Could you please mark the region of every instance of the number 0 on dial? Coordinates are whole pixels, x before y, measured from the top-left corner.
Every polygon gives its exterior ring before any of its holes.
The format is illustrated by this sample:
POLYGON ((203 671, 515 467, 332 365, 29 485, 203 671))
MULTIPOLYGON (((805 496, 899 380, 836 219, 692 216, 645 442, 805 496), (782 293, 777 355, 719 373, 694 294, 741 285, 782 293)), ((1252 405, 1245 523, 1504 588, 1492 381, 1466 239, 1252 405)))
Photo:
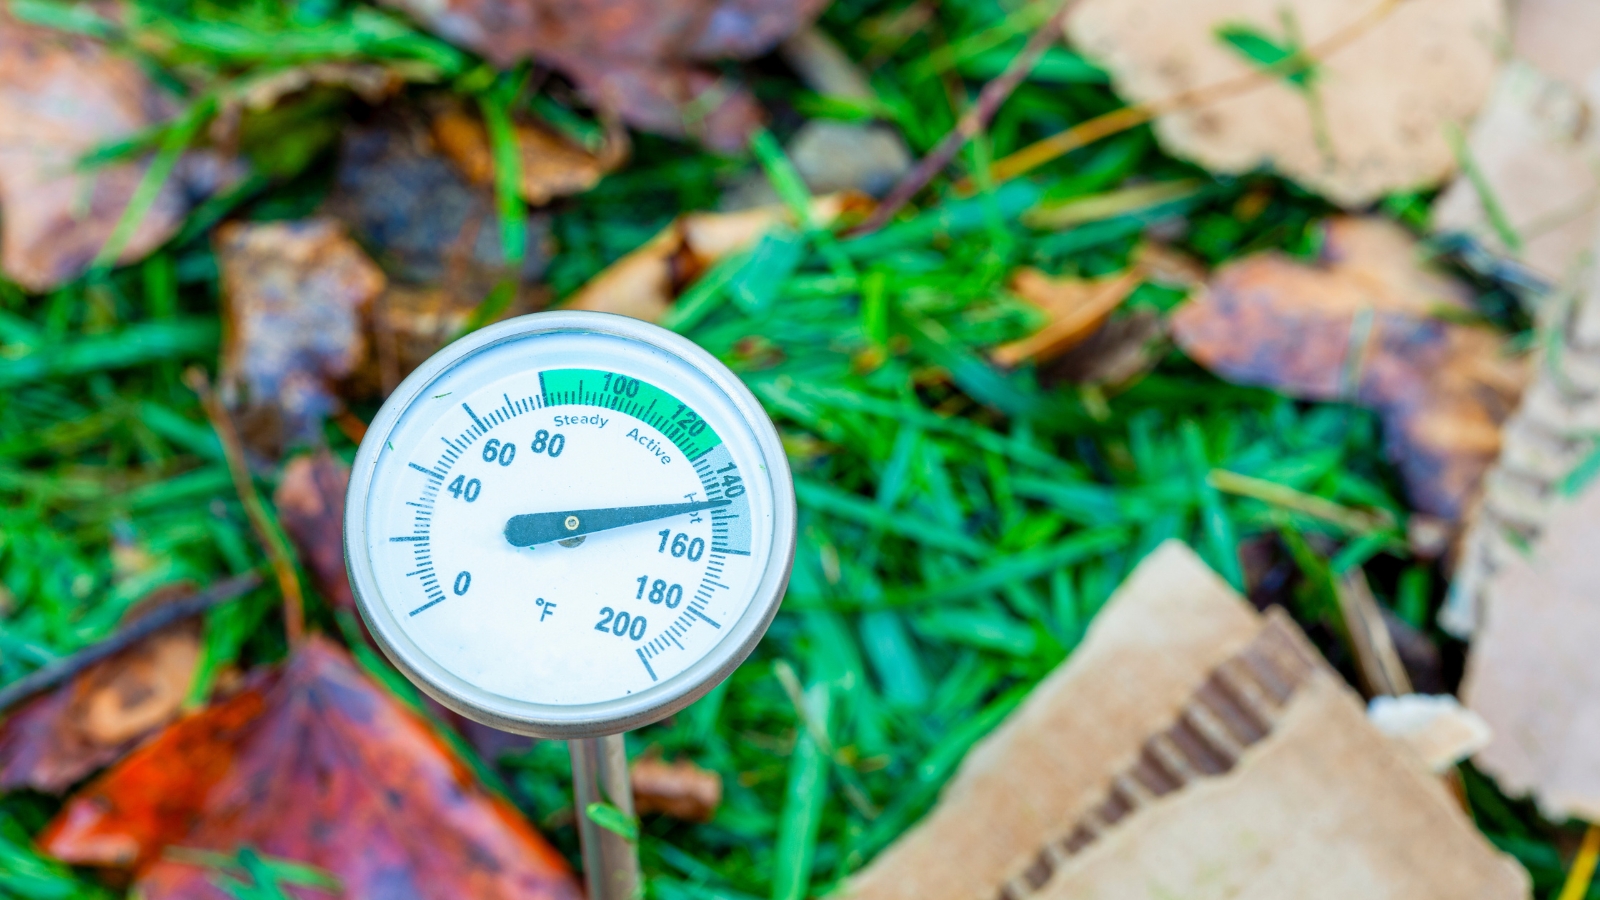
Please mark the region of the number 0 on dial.
POLYGON ((790 474, 774 426, 736 376, 688 340, 637 320, 597 313, 555 312, 530 315, 485 329, 447 347, 407 378, 385 403, 362 442, 352 473, 345 520, 347 561, 361 614, 388 656, 430 695, 472 719, 514 731, 562 739, 614 733, 664 718, 712 688, 747 656, 770 623, 786 585, 794 550, 795 507, 790 474))

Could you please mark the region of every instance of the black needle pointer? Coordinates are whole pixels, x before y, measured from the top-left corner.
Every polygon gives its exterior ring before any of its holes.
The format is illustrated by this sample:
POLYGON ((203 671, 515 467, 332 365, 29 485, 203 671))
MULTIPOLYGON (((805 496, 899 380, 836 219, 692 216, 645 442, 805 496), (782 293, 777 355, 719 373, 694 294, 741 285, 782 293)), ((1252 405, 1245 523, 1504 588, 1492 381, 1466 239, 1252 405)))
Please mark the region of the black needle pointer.
POLYGON ((591 509, 519 515, 508 519, 504 532, 507 541, 518 548, 572 538, 629 525, 725 506, 732 502, 726 498, 701 502, 591 509))

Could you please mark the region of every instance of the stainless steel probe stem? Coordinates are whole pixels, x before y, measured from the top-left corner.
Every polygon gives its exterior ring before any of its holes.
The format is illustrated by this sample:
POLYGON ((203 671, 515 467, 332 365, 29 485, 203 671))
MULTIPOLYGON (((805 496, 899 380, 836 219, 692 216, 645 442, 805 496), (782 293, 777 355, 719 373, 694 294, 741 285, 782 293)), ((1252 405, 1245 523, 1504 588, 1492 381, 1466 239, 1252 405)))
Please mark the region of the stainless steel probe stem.
POLYGON ((587 815, 589 804, 603 801, 633 818, 634 810, 627 758, 623 736, 618 734, 595 738, 568 741, 574 784, 574 797, 583 864, 589 900, 634 900, 640 893, 640 875, 637 846, 623 836, 602 827, 587 815))

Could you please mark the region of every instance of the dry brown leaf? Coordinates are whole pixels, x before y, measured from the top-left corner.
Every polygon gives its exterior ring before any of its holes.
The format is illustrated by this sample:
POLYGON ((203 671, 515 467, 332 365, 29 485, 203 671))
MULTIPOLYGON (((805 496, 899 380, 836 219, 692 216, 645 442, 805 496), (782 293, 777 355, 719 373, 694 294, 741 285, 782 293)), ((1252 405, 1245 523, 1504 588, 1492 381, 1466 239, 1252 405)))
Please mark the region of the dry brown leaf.
POLYGON ((1466 289, 1419 263, 1417 242, 1398 226, 1382 220, 1345 218, 1329 222, 1322 257, 1310 266, 1273 253, 1247 257, 1217 270, 1206 292, 1182 306, 1171 319, 1176 340, 1193 359, 1233 382, 1270 387, 1302 399, 1353 401, 1377 410, 1384 419, 1388 452, 1401 472, 1414 507, 1428 514, 1459 521, 1500 448, 1500 426, 1516 403, 1526 377, 1526 364, 1508 354, 1504 338, 1492 329, 1435 318, 1436 309, 1470 315, 1466 289))
POLYGON ((321 595, 337 609, 353 613, 356 607, 345 564, 343 538, 344 501, 350 473, 347 466, 324 449, 312 454, 298 456, 284 466, 272 498, 281 526, 294 545, 303 564, 311 575, 321 595))
MULTIPOLYGON (((545 127, 527 123, 517 123, 514 130, 520 154, 521 181, 520 194, 532 205, 543 205, 558 197, 581 193, 595 186, 605 174, 623 161, 623 154, 614 152, 605 160, 574 146, 545 127)), ((457 164, 470 181, 480 184, 493 184, 494 162, 486 129, 481 120, 459 108, 449 107, 437 112, 432 119, 433 135, 441 150, 457 164)))
POLYGON ((1115 390, 1123 388, 1154 369, 1170 346, 1167 322, 1154 309, 1142 308, 1107 322, 1078 345, 1054 361, 1046 370, 1048 376, 1077 384, 1115 390))
MULTIPOLYGON (((664 315, 679 292, 717 261, 754 245, 769 229, 794 222, 791 213, 780 204, 727 213, 690 213, 683 215, 654 237, 598 274, 570 297, 564 308, 616 313, 654 322, 664 315)), ((819 225, 827 225, 847 212, 858 212, 868 201, 860 195, 845 193, 813 198, 810 215, 819 225)))
POLYGON ((1595 635, 1600 633, 1600 607, 1594 603, 1595 588, 1600 582, 1600 529, 1600 486, 1591 485, 1576 499, 1555 501, 1531 554, 1509 556, 1489 578, 1461 692, 1468 705, 1488 722, 1495 738, 1475 760, 1511 796, 1532 795, 1546 816, 1558 822, 1570 818, 1600 820, 1600 660, 1594 652, 1595 635))
POLYGON ((1156 134, 1167 149, 1218 172, 1241 173, 1267 165, 1344 206, 1360 207, 1393 191, 1431 186, 1445 179, 1455 168, 1445 129, 1467 123, 1489 93, 1505 14, 1499 0, 1189 0, 1084 0, 1067 25, 1075 44, 1107 67, 1120 94, 1135 102, 1161 101, 1192 90, 1259 74, 1260 86, 1234 97, 1165 114, 1156 121, 1156 134), (1313 47, 1355 26, 1357 35, 1321 62, 1314 84, 1315 102, 1280 75, 1265 73, 1219 38, 1217 28, 1243 24, 1287 44, 1286 27, 1292 27, 1302 47, 1313 47), (1358 24, 1379 11, 1382 15, 1367 28, 1358 24))
POLYGON ((129 751, 138 740, 177 717, 189 688, 200 656, 200 626, 193 618, 172 626, 111 657, 88 668, 60 688, 34 699, 9 716, 0 730, 0 789, 9 790, 25 787, 57 794, 129 751))
POLYGON ((486 900, 579 900, 581 893, 565 861, 505 801, 490 795, 425 723, 362 675, 344 650, 317 636, 299 647, 282 670, 257 674, 236 696, 170 727, 70 800, 38 840, 44 851, 72 863, 132 869, 138 894, 150 900, 225 898, 204 868, 161 856, 168 845, 230 853, 242 846, 313 865, 337 877, 347 897, 468 897, 486 900))
MULTIPOLYGON (((177 106, 155 88, 133 59, 114 54, 93 40, 22 23, 0 8, 0 236, 0 267, 6 276, 30 291, 47 291, 81 274, 103 248, 147 169, 147 161, 115 163, 90 171, 77 171, 77 160, 100 146, 129 138, 176 115, 177 106)), ((118 262, 134 261, 167 240, 178 228, 196 196, 208 193, 233 176, 232 168, 212 154, 194 153, 182 158, 118 256, 118 262)))
POLYGON ((262 112, 272 109, 285 99, 316 87, 342 88, 350 91, 367 103, 375 105, 391 97, 404 86, 405 80, 399 72, 386 66, 362 63, 336 62, 316 62, 277 69, 243 79, 222 95, 216 114, 208 130, 213 141, 220 146, 234 146, 237 141, 240 123, 246 112, 262 112))
POLYGON ((498 0, 386 0, 406 10, 432 30, 506 68, 528 57, 555 66, 586 90, 596 104, 621 116, 629 125, 668 135, 698 137, 714 148, 730 152, 740 150, 761 119, 759 108, 746 90, 693 66, 694 62, 759 56, 817 15, 828 0, 498 0))
MULTIPOLYGON (((1466 146, 1483 184, 1464 174, 1435 202, 1432 225, 1438 231, 1467 233, 1495 252, 1519 260, 1552 284, 1571 284, 1578 276, 1600 220, 1600 144, 1595 138, 1592 112, 1579 87, 1548 77, 1526 62, 1513 60, 1502 70, 1488 105, 1472 129, 1466 146), (1485 193, 1490 204, 1497 206, 1521 246, 1509 248, 1485 209, 1485 193)), ((1596 48, 1595 62, 1600 63, 1600 47, 1596 48)))
POLYGON ((1013 274, 1010 287, 1017 296, 1036 307, 1047 316, 1046 324, 1031 336, 996 347, 991 355, 996 362, 1005 366, 1014 366, 1024 361, 1048 362, 1077 346, 1099 329, 1111 314, 1143 280, 1143 274, 1136 268, 1098 279, 1054 278, 1036 269, 1025 267, 1013 274))
POLYGON ((658 813, 685 821, 706 822, 713 817, 722 799, 722 782, 719 774, 705 769, 686 759, 669 764, 657 757, 643 757, 631 766, 631 780, 635 810, 640 815, 658 813))
POLYGON ((216 242, 227 321, 221 369, 224 399, 241 414, 240 425, 251 446, 274 458, 287 443, 312 437, 323 418, 338 408, 331 384, 354 373, 368 352, 362 326, 364 311, 385 286, 384 276, 334 220, 309 220, 260 224, 230 223, 217 230, 216 242))
POLYGON ((1528 896, 1529 878, 1517 863, 1490 847, 1427 769, 1370 725, 1359 702, 1280 609, 1262 618, 1183 545, 1169 541, 1143 562, 1095 619, 1085 640, 997 730, 972 750, 931 814, 847 883, 841 895, 849 900, 964 900, 999 897, 1034 900, 1104 897, 1238 898, 1506 900, 1528 896))

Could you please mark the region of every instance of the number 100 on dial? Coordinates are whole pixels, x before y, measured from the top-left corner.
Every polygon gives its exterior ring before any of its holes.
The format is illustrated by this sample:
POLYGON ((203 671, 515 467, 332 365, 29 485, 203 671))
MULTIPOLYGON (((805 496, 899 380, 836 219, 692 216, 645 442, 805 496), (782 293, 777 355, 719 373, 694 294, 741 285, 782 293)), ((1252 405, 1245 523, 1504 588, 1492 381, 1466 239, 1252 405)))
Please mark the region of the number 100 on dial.
POLYGON ((604 314, 560 312, 530 315, 479 332, 445 349, 406 380, 380 411, 363 443, 353 471, 346 521, 347 558, 362 613, 386 654, 426 691, 469 717, 504 728, 556 738, 610 733, 665 717, 715 685, 750 652, 772 618, 787 580, 794 544, 794 498, 776 429, 735 375, 694 345, 655 326, 604 314))

